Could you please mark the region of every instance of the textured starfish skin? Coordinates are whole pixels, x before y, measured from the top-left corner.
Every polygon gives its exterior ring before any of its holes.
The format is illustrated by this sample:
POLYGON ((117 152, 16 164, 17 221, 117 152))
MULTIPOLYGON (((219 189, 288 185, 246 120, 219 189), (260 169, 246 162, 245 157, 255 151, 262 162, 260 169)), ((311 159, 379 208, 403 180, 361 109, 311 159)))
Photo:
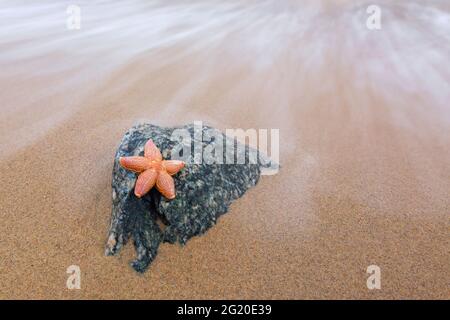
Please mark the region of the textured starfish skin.
POLYGON ((183 161, 175 160, 163 160, 160 150, 156 146, 150 138, 145 145, 144 150, 144 156, 121 157, 119 160, 121 166, 128 170, 139 173, 135 186, 134 192, 137 197, 140 198, 150 191, 155 185, 157 189, 162 195, 168 199, 175 199, 175 187, 173 178, 171 176, 177 173, 183 168, 185 164, 183 161))

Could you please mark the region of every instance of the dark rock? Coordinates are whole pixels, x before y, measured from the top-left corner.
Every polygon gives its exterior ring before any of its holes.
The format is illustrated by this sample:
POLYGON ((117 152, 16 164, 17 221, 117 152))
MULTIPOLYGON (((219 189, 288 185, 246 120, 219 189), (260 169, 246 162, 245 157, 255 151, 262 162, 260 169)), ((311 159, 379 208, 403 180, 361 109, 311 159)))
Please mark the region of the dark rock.
MULTIPOLYGON (((217 159, 221 159, 223 163, 199 164, 194 163, 194 154, 200 155, 194 151, 194 144, 202 147, 196 151, 214 147, 222 138, 224 146, 232 140, 217 130, 206 126, 189 125, 173 128, 164 128, 150 124, 140 124, 131 128, 124 136, 115 157, 112 184, 112 218, 105 254, 110 255, 116 254, 127 241, 132 237, 137 254, 136 260, 132 262, 132 267, 139 272, 144 272, 155 257, 160 243, 164 242, 185 244, 191 237, 202 234, 215 224, 218 217, 226 212, 232 201, 242 196, 245 191, 257 183, 262 169, 270 166, 270 161, 255 150, 234 141, 234 153, 244 150, 247 161, 243 164, 224 164, 226 155, 219 155, 217 159), (135 196, 133 191, 136 178, 136 174, 121 167, 118 160, 120 156, 143 155, 143 146, 151 138, 161 151, 165 160, 176 158, 175 151, 179 157, 183 152, 181 146, 186 147, 192 153, 182 154, 187 166, 174 176, 176 192, 176 198, 170 201, 161 196, 154 187, 147 195, 140 199, 135 196), (172 135, 175 129, 185 129, 192 140, 174 139, 172 135), (216 138, 210 140, 203 137, 207 130, 209 138, 212 132, 216 138), (256 154, 256 161, 249 163, 248 157, 256 154)), ((235 162, 238 155, 234 155, 235 162)))

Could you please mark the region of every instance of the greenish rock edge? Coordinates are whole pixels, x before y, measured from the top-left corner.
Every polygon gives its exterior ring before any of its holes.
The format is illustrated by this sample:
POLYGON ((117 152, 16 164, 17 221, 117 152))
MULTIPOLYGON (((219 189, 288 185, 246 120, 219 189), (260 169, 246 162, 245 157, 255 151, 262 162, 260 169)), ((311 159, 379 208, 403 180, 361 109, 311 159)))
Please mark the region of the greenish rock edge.
POLYGON ((270 160, 253 149, 246 146, 242 149, 237 148, 238 142, 234 141, 235 153, 239 150, 245 150, 246 160, 245 164, 194 164, 193 158, 194 152, 193 145, 199 143, 204 150, 207 146, 214 147, 215 139, 205 142, 198 139, 198 132, 194 136, 194 130, 202 130, 202 136, 206 130, 212 130, 223 137, 223 143, 230 139, 219 131, 207 126, 197 127, 192 124, 178 127, 166 128, 146 123, 142 123, 131 128, 124 136, 115 156, 112 178, 112 212, 111 223, 105 251, 106 255, 116 255, 131 237, 133 240, 137 256, 130 264, 138 272, 143 273, 155 258, 161 242, 186 244, 188 240, 194 236, 203 234, 214 225, 219 217, 228 211, 230 204, 258 182, 263 167, 270 167, 270 160), (181 142, 170 140, 174 129, 187 129, 191 135, 192 149, 190 158, 186 159, 186 167, 174 176, 176 192, 176 198, 172 200, 167 200, 154 188, 146 195, 140 199, 134 195, 134 186, 136 179, 136 174, 121 167, 119 163, 119 157, 126 156, 143 155, 144 144, 151 138, 161 151, 164 159, 171 159, 173 147, 181 142), (250 164, 247 157, 252 151, 257 153, 257 163, 250 164))

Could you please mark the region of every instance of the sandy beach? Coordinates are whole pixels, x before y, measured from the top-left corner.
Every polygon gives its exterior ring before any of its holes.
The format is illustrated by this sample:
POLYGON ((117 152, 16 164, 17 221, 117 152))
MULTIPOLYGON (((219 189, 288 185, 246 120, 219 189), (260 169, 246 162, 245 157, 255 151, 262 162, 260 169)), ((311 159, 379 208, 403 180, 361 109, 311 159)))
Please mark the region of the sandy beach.
POLYGON ((69 1, 42 1, 32 5, 19 1, 2 1, 0 10, 0 299, 328 299, 450 299, 450 5, 448 1, 376 1, 382 12, 380 30, 372 30, 366 26, 368 1, 310 1, 177 1, 77 2, 81 10, 80 29, 67 26, 69 1), (263 176, 258 184, 232 205, 230 209, 207 234, 193 239, 185 246, 162 244, 157 257, 147 272, 140 276, 129 265, 135 254, 131 242, 115 257, 106 257, 103 253, 111 215, 111 177, 114 155, 123 134, 139 120, 169 127, 199 121, 223 130, 230 128, 280 129, 280 172, 274 176, 263 176), (68 290, 66 267, 77 264, 81 270, 81 290, 68 290), (381 290, 369 290, 366 284, 370 264, 381 267, 381 290))

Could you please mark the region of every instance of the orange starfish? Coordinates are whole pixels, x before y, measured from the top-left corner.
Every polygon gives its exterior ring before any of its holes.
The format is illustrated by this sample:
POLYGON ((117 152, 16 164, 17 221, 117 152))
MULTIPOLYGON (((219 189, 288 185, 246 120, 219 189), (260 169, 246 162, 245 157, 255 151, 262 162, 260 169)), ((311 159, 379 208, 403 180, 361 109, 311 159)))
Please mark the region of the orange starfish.
POLYGON ((144 157, 138 156, 124 157, 120 157, 119 161, 122 167, 133 172, 139 173, 135 186, 134 194, 139 198, 143 196, 150 191, 155 184, 157 189, 162 195, 168 199, 175 199, 175 187, 173 178, 171 176, 177 173, 183 168, 185 164, 183 161, 175 160, 163 160, 160 150, 156 146, 150 138, 145 145, 144 150, 144 157))

